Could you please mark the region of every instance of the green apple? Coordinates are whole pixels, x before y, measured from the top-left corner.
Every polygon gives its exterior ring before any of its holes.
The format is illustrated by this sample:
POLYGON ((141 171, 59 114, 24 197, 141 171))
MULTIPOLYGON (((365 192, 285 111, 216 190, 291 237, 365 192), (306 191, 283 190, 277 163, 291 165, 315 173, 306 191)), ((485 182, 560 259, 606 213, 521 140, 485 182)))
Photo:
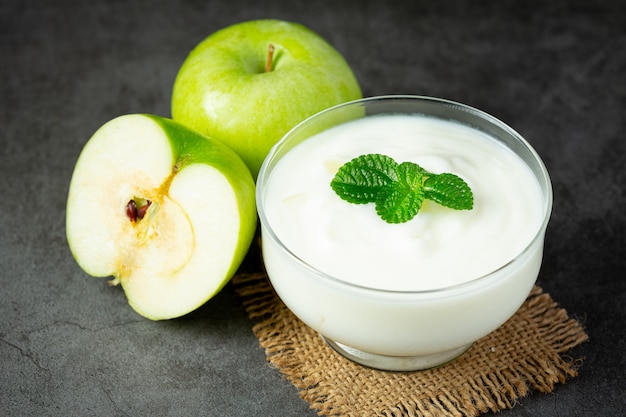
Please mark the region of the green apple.
POLYGON ((254 196, 255 182, 243 161, 228 147, 169 119, 151 115, 132 114, 118 117, 103 125, 86 144, 77 161, 69 188, 66 216, 67 239, 73 256, 85 272, 96 277, 113 276, 112 284, 121 284, 131 306, 141 315, 154 320, 168 319, 181 316, 202 305, 222 288, 234 274, 248 251, 256 229, 257 216, 254 196))
POLYGON ((222 141, 235 150, 248 166, 253 176, 257 175, 262 162, 273 145, 290 129, 308 117, 331 106, 362 97, 361 89, 350 67, 337 50, 316 33, 299 24, 277 20, 256 20, 236 24, 217 31, 201 42, 192 50, 181 67, 174 83, 172 97, 172 118, 194 129, 222 141))

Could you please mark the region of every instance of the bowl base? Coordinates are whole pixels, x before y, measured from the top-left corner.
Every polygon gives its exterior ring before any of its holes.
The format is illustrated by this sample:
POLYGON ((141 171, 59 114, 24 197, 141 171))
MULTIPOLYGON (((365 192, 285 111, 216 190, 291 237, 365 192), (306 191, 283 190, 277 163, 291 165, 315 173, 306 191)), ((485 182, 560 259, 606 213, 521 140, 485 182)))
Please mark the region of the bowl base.
POLYGON ((348 359, 365 366, 376 369, 388 371, 415 371, 428 369, 443 365, 453 360, 461 355, 471 347, 472 343, 447 351, 430 354, 413 356, 389 356, 370 353, 359 350, 334 341, 324 337, 327 344, 340 354, 348 359))

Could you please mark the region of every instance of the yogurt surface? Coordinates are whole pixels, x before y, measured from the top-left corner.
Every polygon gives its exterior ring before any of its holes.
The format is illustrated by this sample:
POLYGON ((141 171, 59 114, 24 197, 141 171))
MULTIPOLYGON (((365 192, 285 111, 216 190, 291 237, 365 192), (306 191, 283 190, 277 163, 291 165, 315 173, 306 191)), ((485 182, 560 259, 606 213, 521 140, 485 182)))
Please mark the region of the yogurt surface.
POLYGON ((514 153, 487 134, 460 124, 417 115, 385 115, 367 117, 332 128, 304 141, 279 160, 268 180, 264 194, 265 214, 276 235, 293 254, 313 267, 335 278, 361 286, 394 291, 420 291, 447 287, 478 278, 500 268, 516 257, 536 235, 542 222, 544 207, 540 186, 527 165, 514 153), (425 199, 418 215, 407 223, 388 224, 377 215, 373 204, 355 205, 342 200, 329 186, 340 166, 357 156, 370 153, 380 153, 390 156, 398 162, 411 161, 436 174, 447 172, 458 175, 468 183, 474 193, 474 209, 467 211, 452 210, 425 199))

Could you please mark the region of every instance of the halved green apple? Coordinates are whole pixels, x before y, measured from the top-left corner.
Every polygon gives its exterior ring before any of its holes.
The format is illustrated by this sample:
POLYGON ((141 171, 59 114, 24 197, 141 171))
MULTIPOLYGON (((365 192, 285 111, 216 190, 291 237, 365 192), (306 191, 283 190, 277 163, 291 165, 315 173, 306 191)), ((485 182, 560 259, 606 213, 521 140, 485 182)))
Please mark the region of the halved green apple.
POLYGON ((133 114, 118 117, 103 125, 86 144, 77 161, 69 188, 66 216, 66 229, 69 246, 77 262, 86 273, 98 277, 113 276, 112 284, 121 284, 133 309, 143 316, 155 320, 175 318, 191 312, 219 292, 234 274, 247 253, 255 232, 257 216, 254 195, 254 181, 244 162, 227 146, 191 130, 172 120, 152 115, 133 114))

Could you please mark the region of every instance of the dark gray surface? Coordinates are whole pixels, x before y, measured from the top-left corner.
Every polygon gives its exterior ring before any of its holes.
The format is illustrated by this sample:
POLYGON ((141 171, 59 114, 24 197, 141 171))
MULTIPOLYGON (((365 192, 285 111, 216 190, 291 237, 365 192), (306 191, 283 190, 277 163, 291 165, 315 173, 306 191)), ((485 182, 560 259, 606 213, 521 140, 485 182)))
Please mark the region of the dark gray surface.
POLYGON ((241 305, 230 286, 201 309, 182 319, 155 323, 141 318, 128 307, 123 292, 84 274, 72 259, 65 238, 65 202, 72 168, 84 143, 101 124, 120 114, 144 112, 170 116, 169 99, 175 74, 191 47, 216 29, 243 20, 272 17, 302 22, 332 42, 351 64, 367 96, 396 93, 433 95, 466 103, 498 116, 525 136, 543 157, 553 179, 555 194, 554 214, 547 233, 544 265, 538 283, 585 326, 591 340, 570 352, 573 358, 585 358, 578 377, 558 386, 552 394, 531 394, 501 416, 619 416, 626 407, 626 339, 623 327, 626 320, 625 249, 625 191, 626 13, 622 2, 542 1, 457 2, 233 1, 46 2, 4 0, 0 8, 0 416, 315 416, 291 385, 266 363, 241 305))

